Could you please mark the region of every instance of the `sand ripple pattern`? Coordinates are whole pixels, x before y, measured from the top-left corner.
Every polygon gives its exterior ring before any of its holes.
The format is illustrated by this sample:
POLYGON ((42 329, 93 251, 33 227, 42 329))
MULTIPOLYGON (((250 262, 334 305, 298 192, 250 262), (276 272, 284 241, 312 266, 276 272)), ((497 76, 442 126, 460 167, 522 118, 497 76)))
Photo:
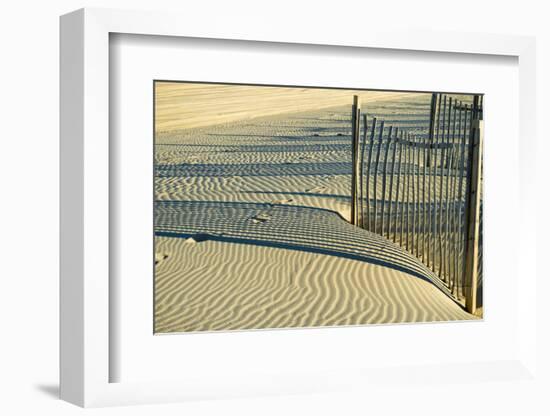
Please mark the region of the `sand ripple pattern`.
POLYGON ((269 247, 289 249, 312 252, 370 262, 392 268, 413 275, 437 285, 443 292, 448 290, 423 263, 400 247, 378 235, 351 225, 334 212, 327 210, 298 206, 228 202, 162 201, 157 201, 155 208, 155 236, 182 238, 186 239, 198 235, 205 239, 230 243, 251 244, 269 247))
MULTIPOLYGON (((156 134, 155 223, 156 268, 155 279, 155 331, 159 333, 270 328, 302 327, 458 320, 473 319, 448 296, 448 291, 422 263, 384 238, 350 225, 344 219, 349 217, 350 159, 349 106, 229 122, 210 126, 161 132, 156 134)), ((429 97, 420 96, 413 99, 368 104, 370 111, 396 124, 423 131, 427 120, 422 116, 429 105, 429 97)))
POLYGON ((474 318, 457 307, 451 299, 443 295, 438 288, 426 281, 390 268, 367 262, 297 250, 276 248, 245 244, 234 244, 212 240, 194 244, 180 238, 157 237, 156 246, 160 252, 167 253, 169 257, 158 265, 155 295, 155 329, 157 333, 327 326, 459 320, 466 320, 474 318))
POLYGON ((156 208, 157 252, 168 256, 157 266, 156 295, 156 332, 173 332, 225 330, 263 328, 300 327, 471 319, 470 315, 462 311, 444 291, 431 271, 408 253, 381 237, 350 225, 334 212, 304 207, 261 204, 171 201, 159 201, 156 208))

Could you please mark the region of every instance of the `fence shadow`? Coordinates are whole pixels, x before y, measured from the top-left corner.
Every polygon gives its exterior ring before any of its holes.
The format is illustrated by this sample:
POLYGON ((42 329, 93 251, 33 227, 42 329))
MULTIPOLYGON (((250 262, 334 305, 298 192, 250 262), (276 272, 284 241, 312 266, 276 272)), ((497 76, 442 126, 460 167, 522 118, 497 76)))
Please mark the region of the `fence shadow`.
POLYGON ((319 162, 301 163, 290 162, 286 163, 257 163, 235 164, 207 164, 203 163, 191 164, 187 163, 173 164, 157 164, 155 167, 156 173, 156 177, 202 177, 207 176, 218 177, 241 176, 291 176, 304 175, 308 176, 331 175, 347 175, 351 174, 351 167, 349 162, 319 162))
POLYGON ((155 236, 186 238, 199 234, 212 241, 227 242, 302 251, 333 256, 366 262, 403 272, 434 284, 450 297, 449 291, 424 264, 406 251, 380 236, 349 224, 333 211, 309 207, 259 203, 187 201, 155 201, 155 236))

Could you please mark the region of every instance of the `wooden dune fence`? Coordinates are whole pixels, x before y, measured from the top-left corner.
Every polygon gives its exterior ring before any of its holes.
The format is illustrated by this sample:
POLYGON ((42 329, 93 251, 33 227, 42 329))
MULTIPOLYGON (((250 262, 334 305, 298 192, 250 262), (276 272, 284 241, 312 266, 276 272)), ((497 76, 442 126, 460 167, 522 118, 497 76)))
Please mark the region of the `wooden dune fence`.
POLYGON ((352 113, 352 156, 353 160, 351 222, 365 229, 383 236, 402 247, 418 258, 436 274, 447 286, 452 296, 471 312, 475 312, 478 274, 481 178, 481 154, 482 142, 483 96, 476 96, 468 103, 448 95, 433 94, 430 109, 430 122, 426 132, 414 134, 405 129, 389 126, 382 120, 361 113, 358 97, 354 97, 352 113))

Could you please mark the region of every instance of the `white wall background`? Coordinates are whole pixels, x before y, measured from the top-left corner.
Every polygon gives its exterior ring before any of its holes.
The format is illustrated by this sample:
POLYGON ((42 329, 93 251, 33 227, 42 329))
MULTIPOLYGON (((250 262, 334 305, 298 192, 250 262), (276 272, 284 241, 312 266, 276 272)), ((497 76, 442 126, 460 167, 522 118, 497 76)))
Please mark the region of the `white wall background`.
MULTIPOLYGON (((545 2, 532 0, 514 2, 467 0, 456 2, 417 0, 301 2, 297 0, 249 1, 91 0, 85 2, 64 0, 14 0, 3 3, 0 12, 0 176, 1 192, 0 215, 0 324, 0 413, 5 415, 34 414, 63 415, 81 413, 81 409, 57 400, 58 348, 58 151, 58 16, 81 7, 104 7, 165 10, 174 10, 200 16, 207 22, 209 16, 216 14, 232 20, 238 26, 243 19, 268 19, 280 22, 282 31, 288 25, 303 26, 325 24, 329 33, 347 25, 383 24, 387 21, 406 27, 432 28, 440 30, 537 35, 538 70, 538 97, 539 167, 547 166, 550 136, 543 129, 549 114, 550 30, 545 2)), ((385 397, 371 397, 349 393, 193 403, 93 410, 97 415, 145 414, 240 415, 349 414, 464 414, 465 398, 454 397, 452 384, 444 389, 411 389, 409 396, 391 398, 391 387, 385 397), (441 406, 450 399, 452 404, 444 410, 441 406)), ((478 386, 472 393, 479 405, 469 413, 481 414, 547 414, 550 404, 542 400, 543 392, 501 383, 478 386)), ((542 240, 549 230, 544 206, 549 194, 548 176, 541 171, 537 179, 542 190, 539 202, 539 267, 543 266, 548 244, 542 240)), ((540 315, 539 332, 545 339, 546 353, 539 354, 540 364, 549 375, 548 366, 548 306, 539 302, 540 315)), ((543 283, 539 293, 550 293, 548 283, 543 283)))

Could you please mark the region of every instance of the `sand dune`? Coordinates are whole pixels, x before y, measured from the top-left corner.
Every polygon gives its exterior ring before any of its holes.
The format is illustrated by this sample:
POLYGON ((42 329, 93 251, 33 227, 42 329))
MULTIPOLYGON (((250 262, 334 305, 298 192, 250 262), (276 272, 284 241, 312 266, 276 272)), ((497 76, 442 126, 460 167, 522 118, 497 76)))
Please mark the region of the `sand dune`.
MULTIPOLYGON (((155 282, 155 332, 171 332, 361 324, 476 319, 464 311, 450 298, 447 288, 418 260, 393 243, 377 235, 350 225, 344 219, 349 218, 350 204, 350 104, 343 106, 265 116, 202 127, 160 132, 156 135, 155 223, 157 263, 155 282)), ((429 95, 402 96, 399 100, 374 100, 366 107, 371 115, 383 116, 388 122, 424 135, 428 119, 429 95)))
POLYGON ((356 325, 382 323, 422 322, 473 319, 470 315, 458 308, 451 299, 441 293, 438 288, 426 281, 394 269, 367 262, 296 250, 208 241, 192 245, 186 244, 184 239, 157 237, 157 250, 170 256, 157 268, 155 332, 177 332, 344 325, 356 325))
POLYGON ((186 239, 200 236, 205 240, 211 240, 240 244, 249 244, 313 252, 379 264, 402 271, 430 281, 447 294, 447 289, 436 279, 434 274, 418 260, 407 253, 400 247, 378 235, 353 226, 332 211, 301 206, 287 205, 283 203, 268 204, 233 202, 171 201, 158 201, 155 208, 155 228, 157 236, 172 237, 186 239))
MULTIPOLYGON (((248 119, 270 115, 301 112, 308 110, 319 109, 349 104, 350 98, 353 94, 350 90, 248 86, 162 82, 157 82, 155 86, 156 118, 156 132, 176 130, 223 123, 244 119, 248 119)), ((366 91, 357 91, 361 96, 364 103, 376 101, 394 99, 404 96, 406 93, 366 91)))

